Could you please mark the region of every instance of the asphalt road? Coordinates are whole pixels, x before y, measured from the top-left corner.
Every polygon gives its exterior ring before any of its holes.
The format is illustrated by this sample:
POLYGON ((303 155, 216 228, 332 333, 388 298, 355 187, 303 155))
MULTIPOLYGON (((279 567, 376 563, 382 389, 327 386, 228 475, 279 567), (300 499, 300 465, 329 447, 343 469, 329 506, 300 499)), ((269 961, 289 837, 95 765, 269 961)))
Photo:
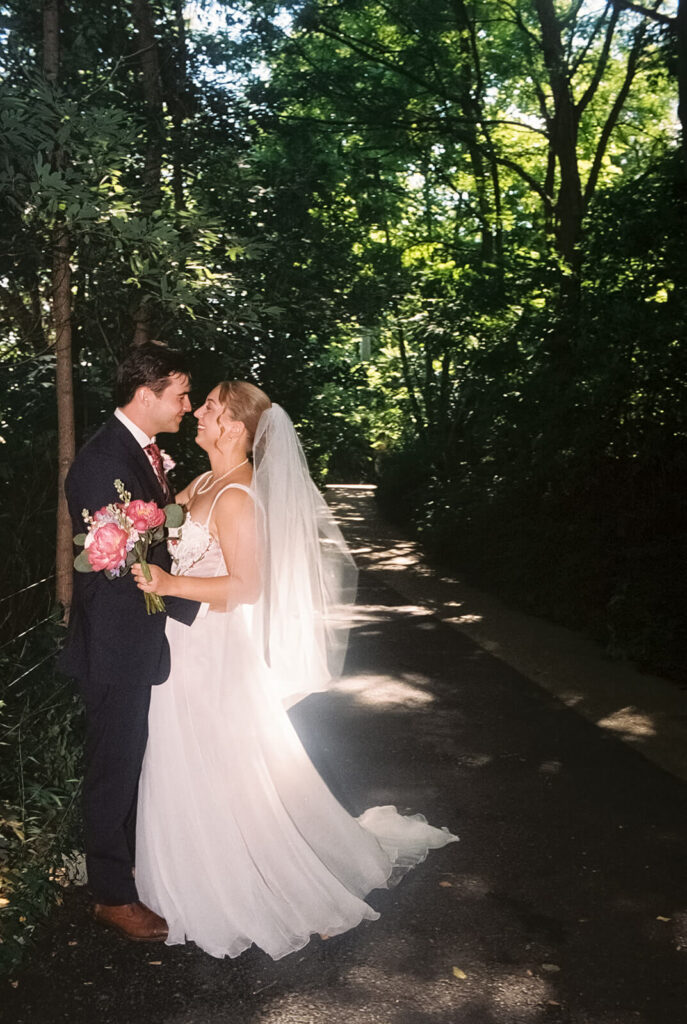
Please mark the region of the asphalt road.
POLYGON ((345 681, 336 693, 309 697, 293 714, 304 741, 333 790, 354 814, 373 804, 394 803, 458 832, 462 841, 434 853, 394 890, 374 893, 369 900, 382 914, 379 921, 327 941, 315 938, 307 948, 276 963, 254 950, 233 961, 217 961, 191 946, 137 945, 99 928, 89 920, 85 889, 69 890, 14 988, 2 985, 0 1020, 16 1024, 145 1022, 149 1024, 517 1024, 687 1024, 687 874, 685 862, 687 786, 572 711, 472 641, 364 573, 361 591, 361 620, 354 633, 345 681))

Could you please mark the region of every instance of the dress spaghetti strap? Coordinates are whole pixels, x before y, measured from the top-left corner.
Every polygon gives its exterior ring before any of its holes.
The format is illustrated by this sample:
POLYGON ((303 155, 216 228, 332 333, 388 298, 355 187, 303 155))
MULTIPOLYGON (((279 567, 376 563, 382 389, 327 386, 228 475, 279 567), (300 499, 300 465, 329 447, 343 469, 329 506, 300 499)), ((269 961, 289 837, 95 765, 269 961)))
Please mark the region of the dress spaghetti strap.
POLYGON ((232 489, 239 489, 243 491, 253 498, 254 496, 252 490, 248 486, 236 483, 231 483, 226 485, 215 495, 208 514, 205 521, 205 525, 208 526, 215 506, 218 500, 225 491, 232 489))

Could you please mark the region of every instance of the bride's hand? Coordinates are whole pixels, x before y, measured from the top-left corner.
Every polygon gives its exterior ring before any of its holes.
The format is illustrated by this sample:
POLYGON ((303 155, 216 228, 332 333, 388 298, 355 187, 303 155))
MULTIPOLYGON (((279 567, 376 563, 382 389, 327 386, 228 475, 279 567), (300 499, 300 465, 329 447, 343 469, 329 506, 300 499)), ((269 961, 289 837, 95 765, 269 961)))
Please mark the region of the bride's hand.
POLYGON ((159 567, 148 563, 148 567, 151 575, 151 580, 147 581, 145 577, 140 563, 134 563, 131 568, 132 574, 136 581, 137 587, 145 593, 154 593, 160 596, 169 595, 168 582, 171 578, 169 574, 159 567))

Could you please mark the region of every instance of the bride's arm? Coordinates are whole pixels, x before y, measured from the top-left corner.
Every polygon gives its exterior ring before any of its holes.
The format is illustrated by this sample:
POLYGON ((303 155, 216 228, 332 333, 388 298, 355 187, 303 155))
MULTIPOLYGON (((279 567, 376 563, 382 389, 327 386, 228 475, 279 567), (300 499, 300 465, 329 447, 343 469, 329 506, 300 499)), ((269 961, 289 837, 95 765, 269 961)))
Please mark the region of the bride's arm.
POLYGON ((210 604, 211 609, 217 611, 228 611, 243 603, 251 604, 258 600, 261 587, 257 553, 257 535, 253 502, 246 492, 232 489, 226 492, 218 501, 214 511, 214 532, 220 543, 225 563, 229 571, 229 575, 213 577, 174 576, 153 565, 149 566, 152 578, 151 583, 145 582, 138 562, 131 568, 139 589, 165 596, 173 596, 210 604))

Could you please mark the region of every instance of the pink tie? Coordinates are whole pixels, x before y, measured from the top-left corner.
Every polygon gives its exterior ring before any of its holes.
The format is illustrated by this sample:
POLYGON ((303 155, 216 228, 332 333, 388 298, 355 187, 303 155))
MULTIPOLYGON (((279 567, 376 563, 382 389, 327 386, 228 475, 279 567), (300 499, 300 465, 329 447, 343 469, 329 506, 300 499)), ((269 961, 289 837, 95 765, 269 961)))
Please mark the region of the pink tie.
POLYGON ((162 488, 165 500, 171 499, 171 491, 164 470, 161 453, 159 448, 156 443, 151 443, 143 447, 148 456, 162 488))

